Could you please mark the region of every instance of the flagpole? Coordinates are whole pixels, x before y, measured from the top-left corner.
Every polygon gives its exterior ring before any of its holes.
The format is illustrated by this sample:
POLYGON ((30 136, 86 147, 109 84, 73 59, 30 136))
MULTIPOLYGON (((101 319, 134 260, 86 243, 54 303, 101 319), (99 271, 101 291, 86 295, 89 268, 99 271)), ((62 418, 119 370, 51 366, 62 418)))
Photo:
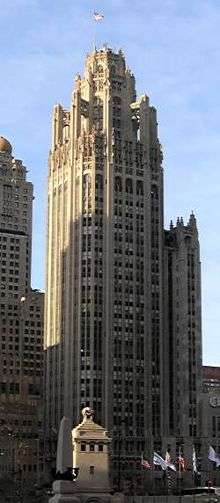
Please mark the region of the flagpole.
POLYGON ((104 15, 102 13, 94 11, 92 15, 92 17, 94 24, 94 29, 93 33, 94 41, 93 39, 94 49, 94 53, 96 50, 96 24, 104 19, 104 15))
POLYGON ((153 468, 152 474, 153 476, 153 494, 155 497, 155 469, 154 460, 153 462, 153 466, 152 464, 153 468))
POLYGON ((194 444, 192 444, 192 460, 193 476, 193 484, 195 487, 195 455, 194 444))
POLYGON ((181 465, 180 461, 182 454, 180 452, 180 447, 179 445, 178 465, 178 493, 180 493, 181 487, 181 465))
POLYGON ((195 445, 193 443, 193 476, 194 486, 197 486, 197 461, 195 445))
POLYGON ((92 17, 93 27, 93 33, 92 40, 93 38, 92 45, 93 46, 92 49, 94 53, 96 50, 96 22, 94 18, 94 12, 91 17, 92 17))
POLYGON ((143 464, 143 451, 141 454, 141 479, 142 489, 143 487, 143 480, 144 474, 143 473, 144 469, 143 464))

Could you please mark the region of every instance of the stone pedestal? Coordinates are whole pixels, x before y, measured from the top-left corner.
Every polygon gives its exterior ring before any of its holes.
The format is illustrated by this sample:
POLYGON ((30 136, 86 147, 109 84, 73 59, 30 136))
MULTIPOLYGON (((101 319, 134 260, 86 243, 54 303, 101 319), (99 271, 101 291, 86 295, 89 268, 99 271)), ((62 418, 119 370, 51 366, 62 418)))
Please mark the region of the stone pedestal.
POLYGON ((68 481, 55 481, 53 484, 53 490, 55 494, 51 499, 50 497, 49 503, 80 503, 80 500, 75 494, 74 482, 68 481))
POLYGON ((76 482, 64 481, 55 481, 53 484, 53 490, 55 494, 51 499, 50 497, 49 503, 124 503, 124 496, 119 494, 115 495, 111 495, 106 493, 98 492, 94 492, 84 491, 79 491, 79 489, 76 482))

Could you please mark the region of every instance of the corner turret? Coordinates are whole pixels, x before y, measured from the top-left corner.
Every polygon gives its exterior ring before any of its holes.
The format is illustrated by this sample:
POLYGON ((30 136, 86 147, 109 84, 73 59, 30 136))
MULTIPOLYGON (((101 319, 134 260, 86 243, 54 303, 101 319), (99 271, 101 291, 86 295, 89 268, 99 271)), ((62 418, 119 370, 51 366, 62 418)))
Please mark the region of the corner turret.
POLYGON ((193 212, 193 210, 190 215, 190 217, 188 222, 188 226, 193 229, 197 231, 197 223, 196 218, 193 212))

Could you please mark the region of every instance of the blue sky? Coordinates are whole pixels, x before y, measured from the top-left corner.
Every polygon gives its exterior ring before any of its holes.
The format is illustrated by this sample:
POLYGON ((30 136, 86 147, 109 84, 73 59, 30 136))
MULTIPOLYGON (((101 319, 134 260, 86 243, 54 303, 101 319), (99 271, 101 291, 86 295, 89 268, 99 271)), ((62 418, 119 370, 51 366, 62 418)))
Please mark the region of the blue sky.
POLYGON ((220 0, 113 0, 109 1, 61 0, 0 0, 0 30, 1 70, 0 97, 0 134, 7 137, 13 144, 15 157, 22 158, 29 171, 29 179, 33 182, 35 195, 34 211, 33 264, 33 288, 44 288, 45 212, 47 168, 47 159, 50 142, 51 114, 53 105, 59 102, 68 108, 75 73, 82 72, 85 54, 91 50, 95 36, 97 46, 107 43, 115 50, 122 48, 125 53, 128 65, 135 73, 138 93, 147 93, 158 112, 159 131, 164 153, 165 193, 165 223, 182 215, 186 221, 192 208, 196 213, 200 233, 202 272, 204 359, 205 364, 220 364, 219 334, 220 318, 220 261, 219 209, 220 187, 220 121, 219 117, 220 69, 220 0), (104 13, 105 20, 96 27, 90 18, 94 9, 104 13))

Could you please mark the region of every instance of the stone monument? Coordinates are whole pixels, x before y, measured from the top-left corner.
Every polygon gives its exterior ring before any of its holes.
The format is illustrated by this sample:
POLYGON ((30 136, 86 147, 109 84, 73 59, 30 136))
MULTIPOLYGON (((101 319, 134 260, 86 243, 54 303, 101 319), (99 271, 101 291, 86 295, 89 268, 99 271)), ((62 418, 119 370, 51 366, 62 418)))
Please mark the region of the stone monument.
POLYGON ((72 452, 71 429, 71 423, 69 418, 63 417, 61 421, 60 426, 58 438, 57 450, 56 471, 56 478, 60 480, 72 480, 73 460, 72 452))
POLYGON ((50 503, 117 503, 123 503, 123 495, 114 495, 110 495, 109 469, 109 446, 111 441, 106 430, 101 426, 97 424, 93 420, 94 413, 91 408, 87 407, 82 410, 83 421, 72 430, 72 439, 70 433, 70 423, 68 418, 62 418, 59 432, 57 454, 57 471, 56 476, 57 480, 53 484, 53 490, 55 494, 50 500, 50 503))

